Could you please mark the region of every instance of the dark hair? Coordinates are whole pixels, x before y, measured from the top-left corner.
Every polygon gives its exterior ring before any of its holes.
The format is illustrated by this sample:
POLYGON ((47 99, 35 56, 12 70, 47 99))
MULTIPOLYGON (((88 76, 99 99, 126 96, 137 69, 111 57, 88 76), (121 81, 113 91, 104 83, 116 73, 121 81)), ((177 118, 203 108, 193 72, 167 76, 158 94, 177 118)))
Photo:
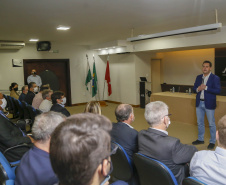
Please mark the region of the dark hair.
POLYGON ((129 119, 129 117, 133 110, 132 106, 128 104, 121 104, 117 106, 115 110, 115 114, 117 121, 124 121, 129 119))
POLYGON ((42 93, 42 97, 44 101, 48 96, 49 98, 49 93, 53 91, 48 89, 46 91, 45 89, 42 93))
POLYGON ((14 82, 10 84, 12 85, 9 87, 9 89, 10 91, 14 89, 13 88, 17 85, 18 85, 18 84, 14 82))
POLYGON ((224 116, 219 120, 218 124, 218 128, 219 140, 221 146, 222 144, 222 147, 226 148, 226 115, 224 116))
POLYGON ((204 61, 203 64, 206 63, 208 63, 210 67, 212 67, 212 63, 209 61, 204 61))
POLYGON ((40 91, 47 90, 45 89, 50 89, 50 88, 49 84, 45 84, 47 85, 42 85, 40 89, 40 91))
POLYGON ((30 82, 28 85, 28 88, 29 90, 34 87, 32 86, 37 83, 34 82, 30 82))
POLYGON ((110 137, 109 133, 112 127, 111 121, 107 118, 103 116, 97 114, 87 113, 83 113, 79 114, 73 115, 63 122, 56 128, 51 137, 50 150, 50 158, 53 170, 56 174, 59 179, 60 184, 67 185, 87 185, 91 184, 92 179, 95 172, 100 163, 110 155, 110 137))
POLYGON ((28 85, 24 85, 21 90, 22 90, 22 92, 26 89, 24 88, 29 86, 28 85))
POLYGON ((61 99, 62 96, 64 96, 64 93, 60 91, 57 91, 53 93, 51 97, 53 105, 54 104, 58 103, 57 102, 57 99, 61 99))
POLYGON ((85 108, 84 112, 88 112, 98 114, 102 115, 101 114, 101 110, 100 103, 96 101, 91 101, 87 103, 85 108))

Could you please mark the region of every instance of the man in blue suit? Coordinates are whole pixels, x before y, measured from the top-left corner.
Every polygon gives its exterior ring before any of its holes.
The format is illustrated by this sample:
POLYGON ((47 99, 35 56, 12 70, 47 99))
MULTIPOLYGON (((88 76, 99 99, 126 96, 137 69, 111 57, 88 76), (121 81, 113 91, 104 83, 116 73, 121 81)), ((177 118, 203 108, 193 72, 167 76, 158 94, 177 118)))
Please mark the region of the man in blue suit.
POLYGON ((212 149, 215 147, 216 137, 216 128, 214 115, 216 107, 216 96, 218 93, 219 95, 221 90, 220 79, 219 77, 211 73, 212 62, 208 61, 204 61, 202 67, 203 74, 197 76, 194 86, 193 90, 197 93, 196 98, 196 109, 198 128, 198 138, 196 141, 192 142, 193 145, 204 144, 204 140, 205 126, 204 121, 205 113, 206 113, 209 124, 210 131, 211 137, 209 142, 208 149, 212 149))
POLYGON ((113 123, 113 127, 111 133, 111 139, 121 145, 125 150, 131 160, 132 160, 133 153, 136 153, 138 150, 138 133, 131 125, 135 118, 132 106, 128 104, 121 104, 117 106, 115 112, 116 118, 118 122, 117 123, 113 123))

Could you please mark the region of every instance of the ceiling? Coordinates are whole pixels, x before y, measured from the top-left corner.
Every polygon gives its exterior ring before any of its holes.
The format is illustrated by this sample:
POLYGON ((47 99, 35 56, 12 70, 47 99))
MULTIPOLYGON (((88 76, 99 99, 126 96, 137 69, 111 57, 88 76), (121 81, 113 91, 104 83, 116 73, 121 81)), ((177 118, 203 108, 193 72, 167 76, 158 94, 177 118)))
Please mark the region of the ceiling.
POLYGON ((218 9, 218 19, 223 25, 226 25, 226 0, 0 0, 0 40, 11 40, 22 41, 29 43, 29 38, 38 38, 43 41, 60 42, 73 42, 79 45, 90 45, 117 40, 124 40, 131 36, 131 31, 133 27, 133 35, 136 36, 144 34, 149 34, 209 24, 213 24, 216 20, 215 15, 215 9, 218 9), (67 31, 57 31, 56 27, 60 25, 70 26, 72 28, 67 31))

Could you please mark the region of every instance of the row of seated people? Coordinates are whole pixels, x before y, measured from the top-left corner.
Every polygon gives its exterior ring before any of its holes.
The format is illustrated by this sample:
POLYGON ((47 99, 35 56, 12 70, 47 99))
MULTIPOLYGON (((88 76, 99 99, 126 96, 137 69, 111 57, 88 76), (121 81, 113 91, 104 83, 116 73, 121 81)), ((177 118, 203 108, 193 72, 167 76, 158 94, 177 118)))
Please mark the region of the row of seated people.
POLYGON ((226 174, 226 169, 225 165, 226 159, 226 116, 221 118, 218 124, 218 130, 216 133, 216 138, 218 142, 218 146, 215 151, 197 151, 197 147, 190 145, 182 144, 179 139, 168 135, 167 129, 170 124, 170 115, 168 111, 168 107, 164 102, 156 101, 157 102, 152 102, 146 105, 145 110, 145 118, 149 126, 147 130, 136 131, 131 125, 135 118, 132 106, 127 104, 122 104, 118 105, 115 111, 116 118, 118 122, 113 124, 111 135, 112 141, 116 142, 124 148, 130 159, 132 162, 134 153, 140 153, 148 157, 158 160, 167 166, 173 173, 179 185, 181 185, 183 180, 187 177, 191 176, 196 178, 207 184, 225 184, 226 174))
MULTIPOLYGON (((61 184, 85 184, 95 185, 100 184, 107 185, 112 165, 110 162, 110 137, 109 132, 112 126, 110 120, 97 114, 88 114, 90 113, 76 115, 66 118, 63 114, 51 111, 49 112, 40 114, 36 118, 32 130, 32 137, 28 137, 24 135, 20 135, 21 138, 30 138, 30 140, 34 145, 24 154, 16 171, 16 175, 15 184, 22 184, 20 185, 32 184, 36 185, 40 184, 44 185, 58 183, 60 179, 61 184), (68 128, 57 129, 62 131, 56 140, 53 133, 55 128, 60 126, 60 123, 68 128), (55 138, 52 145, 54 148, 52 153, 50 150, 50 141, 55 138), (52 159, 51 158, 52 166, 50 163, 49 154, 57 157, 52 159), (69 159, 65 161, 65 160, 69 153, 69 159), (62 154, 58 151, 53 151, 60 149, 62 154), (65 164, 61 164, 64 160, 65 164), (60 138, 63 141, 59 141, 60 138), (58 154, 62 157, 57 156, 58 154)), ((118 181, 112 184, 115 185, 129 185, 122 181, 118 181)), ((4 121, 10 121, 4 116, 1 111, 1 116, 4 121)))
POLYGON ((17 93, 18 89, 18 84, 16 83, 12 83, 10 87, 10 96, 14 98, 19 100, 21 102, 25 101, 27 104, 32 105, 33 108, 41 110, 43 112, 47 112, 51 110, 53 111, 60 112, 66 116, 70 116, 70 114, 64 106, 66 102, 66 97, 65 97, 63 92, 60 91, 52 92, 49 85, 42 85, 39 92, 38 93, 38 88, 35 82, 30 82, 29 84, 22 87, 22 92, 20 95, 17 93))

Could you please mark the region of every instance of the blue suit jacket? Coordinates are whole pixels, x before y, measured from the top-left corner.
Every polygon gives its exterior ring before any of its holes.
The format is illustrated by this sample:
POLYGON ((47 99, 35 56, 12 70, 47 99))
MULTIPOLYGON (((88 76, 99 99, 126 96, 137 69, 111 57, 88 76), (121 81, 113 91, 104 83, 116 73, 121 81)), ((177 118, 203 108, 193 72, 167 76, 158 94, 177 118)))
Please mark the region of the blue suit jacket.
MULTIPOLYGON (((207 90, 204 90, 205 106, 208 109, 215 109, 216 107, 216 95, 219 94, 220 94, 221 89, 220 78, 217 76, 211 73, 207 82, 206 87, 207 85, 207 90)), ((196 79, 193 90, 196 92, 196 90, 202 83, 202 77, 203 75, 201 74, 196 77, 196 79)), ((200 99, 201 91, 197 93, 196 98, 196 107, 198 107, 200 102, 200 99)))
POLYGON ((134 152, 135 154, 138 150, 138 132, 134 129, 130 128, 129 126, 124 123, 120 122, 116 123, 113 123, 113 127, 111 133, 111 137, 112 141, 114 141, 121 145, 127 153, 132 162, 133 161, 132 157, 134 152))

